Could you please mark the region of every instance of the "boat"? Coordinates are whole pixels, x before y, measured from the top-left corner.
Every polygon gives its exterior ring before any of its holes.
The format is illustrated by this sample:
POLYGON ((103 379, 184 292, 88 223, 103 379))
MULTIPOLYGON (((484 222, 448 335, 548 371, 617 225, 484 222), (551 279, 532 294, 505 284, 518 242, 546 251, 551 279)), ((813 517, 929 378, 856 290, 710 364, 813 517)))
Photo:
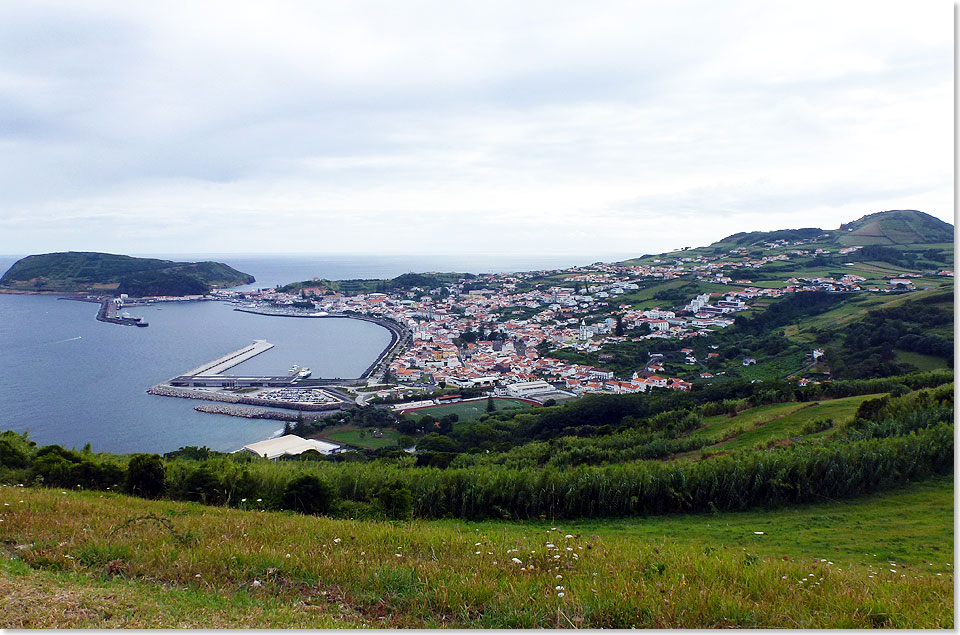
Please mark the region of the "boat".
POLYGON ((288 371, 290 375, 295 375, 302 380, 311 376, 312 372, 309 368, 298 366, 300 365, 295 365, 288 371))

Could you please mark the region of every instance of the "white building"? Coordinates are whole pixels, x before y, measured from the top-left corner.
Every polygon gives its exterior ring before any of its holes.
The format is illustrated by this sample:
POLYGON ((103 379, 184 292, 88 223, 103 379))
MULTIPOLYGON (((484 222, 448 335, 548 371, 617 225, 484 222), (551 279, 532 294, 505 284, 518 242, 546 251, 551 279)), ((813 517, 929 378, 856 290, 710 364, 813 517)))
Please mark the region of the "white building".
POLYGON ((298 455, 309 450, 315 450, 325 455, 333 454, 340 451, 341 446, 334 444, 311 439, 305 439, 295 435, 287 435, 243 446, 244 450, 263 458, 274 459, 284 455, 298 455))

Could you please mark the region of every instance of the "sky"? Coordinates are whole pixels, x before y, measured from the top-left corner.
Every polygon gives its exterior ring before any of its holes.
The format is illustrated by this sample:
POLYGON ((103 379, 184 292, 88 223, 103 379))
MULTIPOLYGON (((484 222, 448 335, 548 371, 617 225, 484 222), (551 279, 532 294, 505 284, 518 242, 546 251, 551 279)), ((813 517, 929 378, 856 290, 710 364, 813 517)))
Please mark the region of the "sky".
POLYGON ((952 2, 758 1, 436 1, 242 2, 53 2, 0 2, 0 253, 22 254, 72 250, 124 253, 385 253, 642 254, 707 244, 735 232, 816 226, 827 229, 883 209, 918 209, 953 223, 953 61, 954 7, 952 2))

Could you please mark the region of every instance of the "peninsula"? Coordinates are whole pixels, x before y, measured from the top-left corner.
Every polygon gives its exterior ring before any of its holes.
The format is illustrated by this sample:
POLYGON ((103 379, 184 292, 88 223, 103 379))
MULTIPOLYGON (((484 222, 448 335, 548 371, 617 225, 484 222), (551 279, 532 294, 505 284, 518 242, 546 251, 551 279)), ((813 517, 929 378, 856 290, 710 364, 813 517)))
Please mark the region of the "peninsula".
POLYGON ((59 252, 28 256, 17 261, 0 279, 0 292, 53 293, 87 293, 118 296, 124 294, 134 297, 151 296, 178 296, 209 293, 213 288, 231 287, 254 282, 255 278, 218 261, 184 262, 94 252, 59 252))

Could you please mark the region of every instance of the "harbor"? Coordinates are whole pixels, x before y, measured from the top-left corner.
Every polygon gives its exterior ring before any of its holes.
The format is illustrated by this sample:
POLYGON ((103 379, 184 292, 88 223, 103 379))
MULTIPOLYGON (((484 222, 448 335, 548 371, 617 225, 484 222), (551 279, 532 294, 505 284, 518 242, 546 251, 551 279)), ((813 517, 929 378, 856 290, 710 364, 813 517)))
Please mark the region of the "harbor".
MULTIPOLYGON (((284 375, 224 375, 226 371, 271 349, 275 346, 266 340, 256 339, 252 344, 217 358, 147 390, 148 394, 163 396, 195 399, 225 403, 267 406, 299 410, 323 411, 339 409, 345 401, 341 396, 313 385, 308 387, 299 385, 311 375, 310 369, 295 365, 284 375)), ((237 414, 238 410, 218 407, 217 411, 203 408, 202 412, 215 412, 221 414, 237 414)), ((315 379, 311 384, 324 381, 315 379)))

